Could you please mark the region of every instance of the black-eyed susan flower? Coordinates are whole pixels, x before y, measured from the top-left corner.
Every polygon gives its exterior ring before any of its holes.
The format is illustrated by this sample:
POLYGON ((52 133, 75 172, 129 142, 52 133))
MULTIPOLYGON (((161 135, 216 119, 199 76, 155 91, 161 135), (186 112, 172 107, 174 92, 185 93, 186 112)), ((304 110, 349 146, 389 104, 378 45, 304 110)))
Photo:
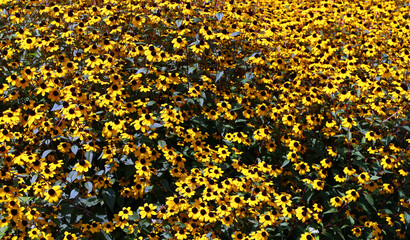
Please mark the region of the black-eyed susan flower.
POLYGON ((61 197, 62 191, 63 190, 59 188, 61 187, 57 185, 55 186, 53 186, 46 189, 45 196, 45 200, 49 202, 49 203, 58 202, 60 197, 61 197))
POLYGON ((129 219, 129 216, 133 215, 133 211, 131 211, 131 207, 123 207, 123 209, 118 213, 118 217, 119 216, 125 219, 129 219))
POLYGON ((170 42, 174 45, 172 46, 176 49, 179 49, 185 47, 185 46, 187 43, 186 39, 184 38, 178 37, 174 39, 170 42))
POLYGON ((276 222, 277 218, 272 213, 268 212, 264 214, 261 214, 259 217, 259 223, 260 223, 264 226, 266 227, 267 226, 271 225, 276 222))
POLYGON ((295 211, 296 216, 299 220, 303 222, 303 223, 312 217, 311 215, 312 211, 308 208, 304 206, 299 206, 301 207, 298 207, 295 211))
POLYGON ((338 197, 334 197, 332 198, 331 198, 330 202, 332 206, 337 207, 335 208, 342 206, 344 204, 344 200, 342 198, 338 197))
POLYGON ((381 161, 382 162, 380 162, 383 167, 383 168, 387 169, 391 169, 394 168, 395 164, 394 158, 393 160, 390 156, 384 156, 381 161))
POLYGON ((283 208, 286 208, 292 205, 291 196, 288 194, 284 193, 280 195, 278 195, 275 197, 275 201, 276 205, 277 205, 283 208))
POLYGON ((232 196, 230 200, 231 206, 232 208, 236 208, 237 209, 241 207, 242 207, 245 202, 243 197, 241 196, 232 196))
POLYGON ((67 231, 65 231, 64 234, 64 239, 62 240, 77 240, 77 236, 73 233, 71 233, 67 231))
POLYGON ((313 240, 316 238, 311 234, 313 233, 307 232, 305 233, 303 233, 300 238, 302 240, 313 240))
POLYGON ((342 121, 342 126, 349 129, 353 127, 353 126, 357 126, 356 120, 355 122, 354 119, 350 117, 346 117, 348 118, 344 118, 342 121))
POLYGON ((112 220, 113 223, 115 223, 115 227, 121 227, 119 228, 123 229, 128 226, 130 225, 128 219, 123 218, 118 215, 119 214, 114 214, 114 218, 112 220))
POLYGON ((353 228, 352 230, 352 234, 357 237, 360 237, 362 235, 362 231, 361 228, 355 227, 357 228, 353 228))
POLYGON ((360 184, 364 184, 370 181, 370 174, 369 176, 368 172, 364 172, 360 173, 358 177, 358 181, 360 184))
POLYGON ((346 166, 343 170, 343 171, 346 175, 350 175, 350 176, 354 174, 356 174, 356 169, 352 168, 354 167, 349 166, 347 168, 346 166))
POLYGON ((396 233, 398 238, 400 239, 404 239, 405 237, 405 230, 401 229, 396 229, 396 233))
POLYGON ((359 198, 359 194, 356 190, 352 189, 347 191, 346 190, 346 194, 344 198, 348 201, 352 201, 354 202, 359 198))
POLYGON ((284 124, 289 126, 293 126, 295 119, 292 115, 286 114, 288 115, 284 115, 282 118, 282 120, 284 124))
POLYGON ((317 179, 313 181, 312 184, 313 189, 317 190, 319 191, 324 189, 324 181, 319 179, 317 179))
POLYGON ((235 233, 230 236, 235 240, 240 240, 245 239, 246 235, 239 231, 236 231, 235 233))
POLYGON ((89 161, 85 160, 81 160, 77 163, 76 163, 74 167, 75 171, 76 171, 80 174, 88 172, 91 167, 91 163, 89 161))
POLYGON ((139 215, 140 213, 141 218, 152 218, 153 215, 157 215, 156 211, 157 207, 152 204, 149 204, 145 203, 144 206, 139 207, 138 209, 140 210, 139 215))
POLYGON ((110 233, 114 231, 115 229, 115 224, 114 224, 111 222, 106 222, 101 226, 103 227, 102 230, 107 233, 110 233))
POLYGON ((301 176, 302 175, 303 175, 307 173, 308 172, 310 172, 310 167, 307 163, 303 162, 299 162, 294 164, 295 168, 295 170, 297 170, 301 176))

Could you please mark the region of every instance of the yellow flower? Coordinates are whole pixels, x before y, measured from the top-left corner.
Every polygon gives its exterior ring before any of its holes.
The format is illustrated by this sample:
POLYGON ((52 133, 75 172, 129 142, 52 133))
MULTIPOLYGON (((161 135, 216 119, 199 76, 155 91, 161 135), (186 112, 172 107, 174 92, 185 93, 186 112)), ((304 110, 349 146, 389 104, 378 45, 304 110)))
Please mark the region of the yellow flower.
POLYGON ((178 37, 174 39, 170 42, 174 45, 172 46, 176 49, 179 49, 185 47, 185 46, 187 43, 186 39, 184 38, 178 37))
POLYGON ((282 121, 285 125, 292 126, 294 124, 295 120, 293 116, 291 115, 285 115, 282 117, 282 121))
POLYGON ((356 170, 353 168, 349 166, 350 167, 345 167, 343 171, 346 175, 351 175, 349 176, 356 174, 356 170))
POLYGON ((77 236, 73 233, 70 233, 66 231, 64 233, 64 239, 62 240, 77 240, 77 236))
POLYGON ((330 159, 326 158, 324 159, 322 159, 321 162, 320 161, 322 167, 325 168, 330 168, 332 165, 332 163, 330 159))
POLYGON ((350 128, 349 129, 353 127, 353 126, 357 126, 357 123, 350 117, 346 117, 348 118, 344 118, 342 122, 342 126, 346 128, 350 128))
POLYGON ((344 197, 346 200, 355 202, 359 197, 359 193, 356 190, 352 189, 350 191, 349 189, 346 193, 346 196, 344 197))
POLYGON ((324 181, 320 180, 321 179, 317 179, 313 181, 312 185, 313 189, 318 190, 323 190, 324 186, 324 181))
POLYGON ((278 212, 274 209, 270 212, 268 212, 259 216, 259 223, 266 227, 275 223, 277 220, 276 213, 278 212))
POLYGON ((241 208, 244 204, 245 202, 243 197, 241 196, 234 195, 233 197, 232 195, 230 201, 232 209, 233 208, 237 208, 235 209, 241 208))
POLYGON ((154 215, 156 215, 158 214, 154 211, 158 208, 152 204, 149 204, 145 203, 144 206, 139 207, 140 212, 139 212, 142 219, 145 218, 150 218, 154 215))
POLYGON ((283 208, 285 208, 292 205, 291 196, 288 194, 284 193, 280 195, 278 195, 276 196, 275 203, 279 206, 283 208))
POLYGON ((306 221, 312 217, 311 214, 311 210, 308 208, 304 206, 301 206, 296 209, 296 217, 304 223, 306 221))
POLYGON ((369 141, 374 141, 378 139, 381 139, 381 136, 380 136, 375 133, 376 132, 370 131, 365 134, 365 138, 369 141))
POLYGON ((384 156, 381 161, 381 166, 382 164, 383 168, 387 169, 391 169, 394 168, 395 163, 396 162, 392 160, 394 159, 389 156, 384 156))
POLYGON ((344 202, 344 200, 342 198, 338 197, 332 197, 330 201, 332 206, 337 207, 335 208, 342 206, 344 202))
POLYGON ((361 229, 357 227, 355 228, 353 228, 352 231, 353 235, 357 236, 355 237, 360 237, 362 233, 361 229))
POLYGON ((79 162, 75 164, 74 169, 80 174, 86 172, 88 172, 91 167, 91 163, 86 160, 80 160, 79 162))
POLYGON ((131 210, 131 207, 123 207, 123 209, 119 212, 118 216, 122 217, 122 218, 126 219, 130 218, 128 217, 134 214, 133 213, 131 210))
POLYGON ((128 226, 130 225, 128 221, 128 219, 123 218, 118 215, 119 214, 114 214, 114 217, 112 221, 115 223, 115 227, 121 227, 119 228, 123 229, 128 226))
POLYGON ((103 231, 107 233, 110 233, 114 231, 115 227, 115 225, 113 223, 109 222, 105 222, 103 225, 103 231))
POLYGON ((363 184, 370 181, 370 177, 368 173, 366 172, 361 173, 358 177, 358 182, 361 184, 363 184))
POLYGON ((289 144, 289 146, 290 150, 296 152, 300 151, 302 147, 300 143, 297 141, 291 140, 289 144))
POLYGON ((309 165, 308 165, 304 162, 298 162, 300 163, 295 163, 294 166, 295 166, 295 170, 298 170, 300 175, 303 175, 307 173, 308 172, 310 172, 310 168, 309 165))
POLYGON ((307 233, 303 233, 300 238, 300 240, 313 240, 316 238, 309 232, 305 232, 307 233))
POLYGON ((58 202, 59 199, 62 193, 62 189, 61 191, 60 186, 57 185, 50 188, 46 189, 45 198, 49 203, 58 202))

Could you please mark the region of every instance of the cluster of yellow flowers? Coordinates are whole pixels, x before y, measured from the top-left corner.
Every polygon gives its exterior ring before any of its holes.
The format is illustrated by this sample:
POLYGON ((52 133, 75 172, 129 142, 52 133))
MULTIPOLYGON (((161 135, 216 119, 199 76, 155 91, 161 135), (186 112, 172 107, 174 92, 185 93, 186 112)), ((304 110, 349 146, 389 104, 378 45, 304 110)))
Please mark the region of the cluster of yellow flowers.
POLYGON ((7 239, 178 239, 330 239, 362 237, 377 239, 386 237, 410 238, 410 182, 408 175, 410 152, 409 72, 410 60, 410 5, 405 1, 361 1, 253 0, 249 1, 197 0, 36 0, 32 1, 0 0, 0 207, 0 237, 7 239))

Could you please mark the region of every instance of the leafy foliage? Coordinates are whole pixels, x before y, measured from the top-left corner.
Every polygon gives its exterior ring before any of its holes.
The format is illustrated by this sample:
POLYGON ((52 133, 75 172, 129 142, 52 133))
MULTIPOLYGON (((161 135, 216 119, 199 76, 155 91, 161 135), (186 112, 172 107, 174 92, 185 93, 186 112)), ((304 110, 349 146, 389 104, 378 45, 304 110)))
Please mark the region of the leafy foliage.
POLYGON ((409 79, 409 4, 405 1, 266 1, 198 1, 194 0, 130 1, 99 0, 61 1, 27 1, 1 0, 0 27, 0 164, 0 237, 7 239, 277 239, 349 239, 354 237, 378 239, 384 237, 409 238, 410 181, 408 176, 410 149, 409 79))

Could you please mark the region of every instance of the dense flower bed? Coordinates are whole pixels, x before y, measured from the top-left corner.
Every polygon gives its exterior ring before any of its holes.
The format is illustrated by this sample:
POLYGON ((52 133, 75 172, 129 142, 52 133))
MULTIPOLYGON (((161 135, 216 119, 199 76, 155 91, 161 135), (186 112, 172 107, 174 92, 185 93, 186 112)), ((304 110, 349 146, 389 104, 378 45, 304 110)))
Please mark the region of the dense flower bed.
POLYGON ((32 1, 0 0, 0 151, 0 235, 5 239, 317 239, 378 239, 409 238, 410 181, 408 176, 410 151, 409 74, 410 7, 407 1, 310 1, 300 0, 278 1, 164 0, 130 1, 98 0, 32 1))

